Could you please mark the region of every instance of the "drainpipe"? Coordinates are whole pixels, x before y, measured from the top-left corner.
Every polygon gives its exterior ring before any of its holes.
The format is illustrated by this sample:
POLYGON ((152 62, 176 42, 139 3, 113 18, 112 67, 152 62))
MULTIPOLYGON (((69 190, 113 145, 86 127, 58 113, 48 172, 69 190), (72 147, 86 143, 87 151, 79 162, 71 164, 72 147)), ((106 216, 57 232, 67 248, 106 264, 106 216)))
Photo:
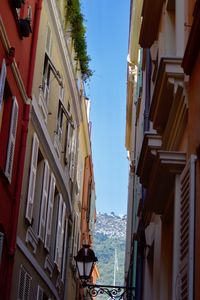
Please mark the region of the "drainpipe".
POLYGON ((150 100, 151 92, 151 62, 150 49, 146 49, 146 85, 145 98, 145 102, 144 119, 144 132, 147 131, 149 131, 150 120, 149 119, 150 100))
POLYGON ((34 19, 34 23, 33 34, 32 38, 31 49, 29 65, 29 73, 27 85, 27 94, 29 98, 32 98, 32 88, 33 80, 35 65, 35 61, 37 45, 39 29, 41 12, 42 8, 42 0, 38 0, 36 3, 34 19))

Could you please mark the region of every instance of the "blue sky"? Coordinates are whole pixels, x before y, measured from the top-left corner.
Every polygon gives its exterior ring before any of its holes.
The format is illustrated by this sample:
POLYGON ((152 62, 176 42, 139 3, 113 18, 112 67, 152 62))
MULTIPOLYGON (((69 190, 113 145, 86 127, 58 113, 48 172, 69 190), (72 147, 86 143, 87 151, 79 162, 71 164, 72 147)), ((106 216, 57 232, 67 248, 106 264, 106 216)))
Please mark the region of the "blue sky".
POLYGON ((128 176, 128 161, 125 146, 125 133, 126 89, 127 56, 128 50, 128 38, 129 22, 130 0, 81 0, 82 6, 82 11, 85 17, 87 33, 86 32, 88 52, 91 58, 90 66, 94 73, 89 85, 86 89, 87 96, 91 99, 91 111, 90 118, 92 122, 92 144, 94 171, 97 200, 97 211, 109 213, 113 211, 117 214, 126 214, 127 210, 128 176))

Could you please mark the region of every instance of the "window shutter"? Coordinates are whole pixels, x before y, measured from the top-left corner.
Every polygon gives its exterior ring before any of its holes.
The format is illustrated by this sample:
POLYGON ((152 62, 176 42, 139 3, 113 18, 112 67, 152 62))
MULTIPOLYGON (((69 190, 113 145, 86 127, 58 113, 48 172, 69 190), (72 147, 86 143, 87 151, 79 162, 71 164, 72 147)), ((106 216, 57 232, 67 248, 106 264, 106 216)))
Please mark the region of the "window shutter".
POLYGON ((46 51, 49 55, 50 56, 51 55, 52 43, 51 30, 49 25, 47 26, 47 30, 46 45, 46 51))
POLYGON ((56 238, 55 255, 54 260, 60 271, 59 262, 59 252, 60 248, 59 247, 61 235, 62 227, 62 209, 63 201, 62 196, 60 193, 58 196, 59 205, 58 208, 57 226, 56 238))
POLYGON ((30 275, 25 269, 23 266, 21 266, 20 271, 19 285, 18 290, 18 300, 29 300, 30 290, 32 277, 30 275))
POLYGON ((68 221, 66 218, 65 227, 64 240, 63 253, 62 268, 62 272, 61 277, 63 282, 64 282, 65 270, 67 250, 68 240, 68 221))
POLYGON ((37 292, 37 296, 36 300, 43 300, 43 290, 38 284, 37 292))
POLYGON ((39 231, 39 237, 44 243, 45 231, 46 217, 47 207, 47 203, 49 184, 49 166, 47 160, 44 160, 44 166, 43 181, 42 190, 41 205, 40 214, 39 231))
POLYGON ((62 103, 63 102, 64 96, 64 90, 63 86, 60 85, 59 88, 59 99, 62 103))
POLYGON ((55 187, 56 181, 54 176, 52 172, 51 174, 50 184, 49 191, 48 201, 47 218, 46 226, 45 239, 45 247, 48 251, 50 247, 51 235, 52 224, 53 212, 54 199, 55 191, 55 187))
POLYGON ((4 91, 6 78, 7 72, 5 59, 3 59, 2 64, 2 66, 0 76, 0 111, 1 109, 2 103, 3 101, 4 91))
POLYGON ((65 159, 67 164, 70 165, 71 161, 71 149, 73 133, 73 129, 70 122, 68 122, 67 131, 67 137, 66 148, 65 159))
POLYGON ((70 168, 69 172, 70 176, 70 177, 73 181, 75 169, 75 165, 76 151, 76 132, 77 131, 73 130, 72 140, 70 154, 71 152, 70 168))
POLYGON ((65 226, 66 209, 66 206, 64 202, 63 203, 62 215, 61 226, 61 236, 59 242, 60 240, 59 245, 59 269, 61 270, 62 263, 63 251, 64 234, 65 226))
POLYGON ((26 214, 26 218, 31 224, 32 219, 33 207, 34 198, 35 190, 36 174, 37 170, 38 152, 39 148, 39 141, 37 136, 35 132, 33 136, 32 151, 31 162, 30 169, 30 173, 28 191, 27 201, 26 214))
POLYGON ((180 257, 179 274, 180 278, 179 287, 179 295, 180 299, 193 300, 193 282, 194 260, 194 234, 195 230, 194 226, 194 222, 195 214, 194 216, 195 208, 195 168, 196 158, 193 154, 190 160, 184 169, 181 175, 180 180, 180 257))
POLYGON ((13 97, 12 111, 11 116, 11 120, 10 127, 8 144, 7 149, 7 154, 5 170, 5 174, 11 184, 12 175, 13 161, 14 160, 15 144, 16 137, 18 118, 18 110, 19 110, 17 101, 16 97, 13 97))

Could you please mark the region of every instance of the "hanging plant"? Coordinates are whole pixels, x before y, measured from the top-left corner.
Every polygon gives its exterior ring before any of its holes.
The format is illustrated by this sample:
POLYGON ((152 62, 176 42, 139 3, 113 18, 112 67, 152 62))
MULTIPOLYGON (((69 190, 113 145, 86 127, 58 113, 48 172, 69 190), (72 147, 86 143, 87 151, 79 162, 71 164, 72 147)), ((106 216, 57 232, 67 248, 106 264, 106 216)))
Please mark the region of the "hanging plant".
POLYGON ((91 60, 87 53, 87 48, 86 39, 85 35, 86 31, 84 24, 84 18, 82 13, 81 12, 80 4, 79 0, 67 0, 66 11, 66 19, 67 23, 69 22, 71 26, 71 36, 73 40, 74 44, 74 48, 76 53, 76 58, 79 60, 83 81, 87 81, 93 74, 93 71, 90 69, 89 64, 90 60, 91 60))

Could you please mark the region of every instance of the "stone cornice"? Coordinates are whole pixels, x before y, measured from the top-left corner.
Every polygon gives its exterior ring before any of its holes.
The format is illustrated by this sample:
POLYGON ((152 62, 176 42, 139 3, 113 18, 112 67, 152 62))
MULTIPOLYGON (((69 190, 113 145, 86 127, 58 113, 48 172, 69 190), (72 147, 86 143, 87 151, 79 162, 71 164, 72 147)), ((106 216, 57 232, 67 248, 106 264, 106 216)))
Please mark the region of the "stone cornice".
POLYGON ((163 134, 166 126, 174 98, 175 93, 177 85, 182 83, 184 79, 184 75, 183 70, 181 66, 182 59, 174 57, 168 58, 170 57, 162 57, 160 61, 158 72, 153 92, 152 100, 150 110, 150 119, 153 123, 153 129, 157 130, 158 134, 163 134))
POLYGON ((172 191, 173 191, 175 183, 175 176, 181 173, 186 163, 186 153, 159 150, 157 153, 153 168, 152 167, 151 177, 144 201, 144 210, 154 212, 157 214, 163 214, 169 200, 172 191))
POLYGON ((137 169, 137 174, 140 178, 140 183, 142 183, 144 187, 147 187, 149 183, 152 168, 156 153, 157 150, 160 149, 162 144, 161 137, 154 133, 146 132, 144 136, 138 164, 137 169))

